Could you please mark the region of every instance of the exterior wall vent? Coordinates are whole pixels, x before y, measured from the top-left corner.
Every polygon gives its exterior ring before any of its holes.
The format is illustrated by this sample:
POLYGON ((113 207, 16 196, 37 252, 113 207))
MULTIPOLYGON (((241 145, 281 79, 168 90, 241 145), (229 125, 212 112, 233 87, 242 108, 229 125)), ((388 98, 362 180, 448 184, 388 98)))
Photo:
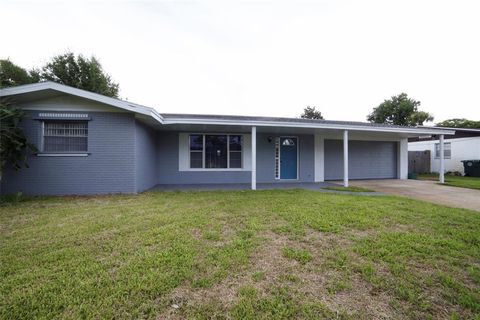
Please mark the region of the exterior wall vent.
POLYGON ((88 119, 88 114, 67 113, 39 113, 39 117, 42 118, 48 118, 53 119, 51 118, 66 119, 66 118, 70 119, 74 118, 75 119, 88 119))

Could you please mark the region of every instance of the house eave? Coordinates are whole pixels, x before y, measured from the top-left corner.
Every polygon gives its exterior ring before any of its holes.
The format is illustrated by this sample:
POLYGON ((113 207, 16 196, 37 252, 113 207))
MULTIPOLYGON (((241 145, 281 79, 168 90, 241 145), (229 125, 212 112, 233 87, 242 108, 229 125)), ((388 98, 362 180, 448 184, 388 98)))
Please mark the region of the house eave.
POLYGON ((433 129, 413 127, 415 128, 382 127, 351 125, 327 124, 321 123, 317 124, 309 123, 281 122, 283 121, 254 121, 250 120, 246 121, 240 120, 211 119, 177 118, 168 117, 164 119, 163 125, 173 124, 216 125, 241 126, 275 127, 294 128, 321 129, 340 130, 348 130, 374 132, 383 132, 409 134, 432 134, 437 135, 441 134, 448 135, 454 135, 456 131, 448 130, 433 129))
POLYGON ((163 123, 163 118, 156 110, 149 107, 143 106, 118 99, 109 97, 99 94, 49 81, 24 85, 0 89, 0 97, 7 97, 25 94, 47 90, 52 90, 63 93, 87 99, 132 112, 146 115, 151 117, 160 123, 163 123))

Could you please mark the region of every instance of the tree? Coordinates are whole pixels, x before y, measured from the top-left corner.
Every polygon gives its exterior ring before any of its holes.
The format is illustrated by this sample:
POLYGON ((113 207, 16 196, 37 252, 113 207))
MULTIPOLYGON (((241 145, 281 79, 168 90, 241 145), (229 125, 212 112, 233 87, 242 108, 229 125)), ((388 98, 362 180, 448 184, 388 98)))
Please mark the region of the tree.
POLYGON ((322 120, 324 119, 320 111, 316 110, 316 107, 313 107, 307 106, 304 110, 303 114, 301 114, 301 118, 308 119, 318 119, 322 120))
POLYGON ((24 112, 5 103, 0 102, 0 179, 7 163, 11 163, 14 169, 18 170, 23 166, 28 167, 27 161, 27 148, 33 152, 37 151, 36 147, 28 142, 22 130, 19 125, 24 115, 24 112))
POLYGON ((42 68, 28 71, 21 67, 14 64, 9 60, 0 60, 0 88, 44 81, 52 81, 78 88, 112 97, 118 97, 119 84, 114 82, 109 75, 105 73, 99 61, 94 57, 86 58, 82 55, 75 56, 73 52, 69 52, 54 57, 42 68))
POLYGON ((476 128, 480 129, 480 121, 469 120, 464 118, 452 118, 454 119, 449 119, 436 124, 436 126, 442 127, 461 128, 476 128))
POLYGON ((40 77, 38 71, 34 70, 28 71, 21 67, 15 64, 8 59, 3 59, 5 60, 0 60, 0 88, 20 85, 25 84, 34 83, 40 81, 40 77))
POLYGON ((71 51, 55 57, 45 65, 40 73, 41 79, 52 81, 82 89, 113 97, 118 97, 119 84, 112 81, 111 76, 105 73, 99 61, 94 57, 86 58, 82 55, 75 56, 71 51))
POLYGON ((390 100, 386 100, 373 110, 367 117, 368 121, 376 123, 382 123, 396 125, 410 126, 423 125, 424 122, 429 121, 433 121, 433 116, 427 112, 419 111, 418 108, 422 102, 409 98, 406 93, 402 93, 396 96, 392 96, 390 100))

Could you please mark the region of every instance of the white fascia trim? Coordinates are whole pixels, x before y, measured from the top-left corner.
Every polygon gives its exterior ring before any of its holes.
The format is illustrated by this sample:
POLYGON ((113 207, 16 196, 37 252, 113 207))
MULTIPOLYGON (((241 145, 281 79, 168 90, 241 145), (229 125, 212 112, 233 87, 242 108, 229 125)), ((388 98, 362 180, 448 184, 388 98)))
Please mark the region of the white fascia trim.
MULTIPOLYGON (((475 136, 477 137, 465 137, 461 138, 445 139, 445 142, 443 143, 459 142, 466 141, 471 141, 480 140, 480 136, 475 136)), ((439 143, 439 139, 435 139, 437 140, 431 140, 417 141, 409 142, 409 144, 416 145, 426 144, 430 144, 439 143)))
POLYGON ((152 117, 159 122, 163 124, 163 117, 154 109, 114 98, 109 97, 99 94, 53 82, 48 81, 38 83, 0 89, 0 96, 7 96, 21 94, 49 89, 80 97, 106 104, 133 112, 143 114, 152 117))
POLYGON ((358 131, 383 132, 405 133, 426 134, 437 134, 454 135, 456 131, 448 130, 430 130, 422 128, 390 128, 386 127, 384 128, 349 125, 327 124, 297 123, 291 123, 275 121, 256 121, 234 120, 201 119, 171 118, 164 119, 163 124, 190 124, 213 125, 251 126, 266 127, 285 127, 321 129, 353 130, 358 131))

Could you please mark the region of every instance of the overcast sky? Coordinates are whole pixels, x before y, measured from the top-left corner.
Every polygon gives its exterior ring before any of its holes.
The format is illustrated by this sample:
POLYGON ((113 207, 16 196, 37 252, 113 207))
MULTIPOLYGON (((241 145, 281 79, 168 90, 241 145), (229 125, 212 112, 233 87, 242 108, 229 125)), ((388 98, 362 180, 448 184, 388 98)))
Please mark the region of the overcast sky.
POLYGON ((390 96, 403 92, 422 102, 421 109, 433 113, 437 122, 457 116, 480 120, 480 1, 398 0, 363 1, 345 0, 317 1, 96 1, 49 2, 0 0, 1 27, 0 56, 28 68, 41 66, 53 56, 68 50, 97 57, 114 80, 120 84, 122 98, 156 108, 159 112, 286 116, 297 117, 307 105, 316 106, 326 119, 364 121, 371 109, 390 96))

